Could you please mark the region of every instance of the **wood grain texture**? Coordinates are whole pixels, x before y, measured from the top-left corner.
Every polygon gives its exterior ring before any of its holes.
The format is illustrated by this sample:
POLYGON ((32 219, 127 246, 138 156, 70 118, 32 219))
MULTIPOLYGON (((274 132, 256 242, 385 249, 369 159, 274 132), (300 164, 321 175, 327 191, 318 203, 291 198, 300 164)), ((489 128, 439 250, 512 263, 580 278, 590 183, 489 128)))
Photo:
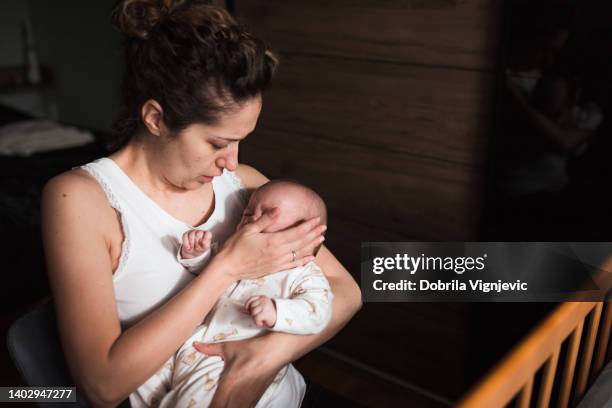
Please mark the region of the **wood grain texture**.
POLYGON ((467 362, 464 357, 467 346, 467 322, 471 317, 471 304, 435 304, 367 303, 346 328, 327 344, 330 348, 403 380, 435 393, 442 397, 455 401, 467 387, 466 380, 463 375, 467 362))
POLYGON ((307 378, 344 397, 365 407, 408 407, 431 408, 445 408, 447 405, 405 388, 367 372, 360 370, 349 364, 332 359, 328 355, 315 351, 303 357, 295 363, 296 368, 307 378))
POLYGON ((288 137, 298 133, 312 138, 314 143, 323 139, 374 148, 373 152, 380 151, 400 152, 410 155, 433 158, 471 166, 481 166, 484 160, 490 126, 493 75, 466 71, 417 67, 365 61, 355 61, 303 56, 287 56, 282 62, 271 91, 265 95, 261 126, 286 133, 288 137))
POLYGON ((293 52, 437 66, 445 66, 481 70, 494 70, 497 37, 489 34, 497 29, 499 16, 499 0, 336 0, 332 2, 320 0, 300 0, 288 2, 280 0, 258 0, 254 1, 237 1, 236 14, 248 23, 254 31, 271 42, 274 48, 284 52, 293 52))
MULTIPOLYGON (((294 132, 290 133, 263 126, 243 145, 242 160, 256 167, 270 178, 287 177, 296 179, 314 188, 325 200, 332 212, 341 212, 346 220, 373 226, 416 240, 468 240, 474 237, 479 211, 479 195, 482 185, 480 170, 428 158, 412 157, 404 153, 371 148, 328 140, 322 140, 294 132)), ((350 237, 350 231, 346 231, 345 236, 350 237)))

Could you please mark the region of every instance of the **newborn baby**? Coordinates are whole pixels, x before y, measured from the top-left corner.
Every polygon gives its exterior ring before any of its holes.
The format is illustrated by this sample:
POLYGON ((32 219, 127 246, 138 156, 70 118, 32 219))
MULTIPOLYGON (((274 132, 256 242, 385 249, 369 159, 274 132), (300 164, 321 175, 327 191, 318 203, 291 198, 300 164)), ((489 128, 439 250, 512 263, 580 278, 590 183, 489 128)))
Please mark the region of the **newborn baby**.
MULTIPOLYGON (((322 223, 326 223, 326 207, 322 199, 313 190, 294 182, 277 180, 268 182, 253 193, 237 228, 241 227, 257 219, 265 212, 278 208, 280 212, 279 216, 272 225, 266 228, 263 232, 277 232, 293 226, 305 220, 319 216, 322 223)), ((201 271, 215 249, 216 245, 211 245, 211 232, 194 229, 187 232, 183 235, 182 244, 177 255, 179 262, 193 273, 197 274, 201 271)), ((276 299, 262 294, 253 296, 247 299, 244 305, 245 311, 250 314, 257 326, 273 329, 277 323, 278 308, 276 299)), ((278 324, 284 326, 288 319, 292 321, 299 317, 293 312, 281 310, 281 315, 285 317, 285 321, 278 324)), ((306 329, 307 332, 298 333, 294 330, 278 330, 300 334, 310 334, 319 332, 324 326, 317 329, 306 329)), ((281 298, 281 308, 293 308, 295 302, 285 305, 281 298)), ((317 276, 323 275, 315 265, 303 267, 310 271, 313 267, 318 271, 317 276)), ((307 306, 302 301, 296 305, 307 306)), ((263 277, 255 282, 262 283, 263 277)), ((300 323, 307 324, 309 319, 300 323)), ((329 287, 324 288, 329 294, 329 287)), ((223 339, 212 338, 214 341, 223 339)), ((222 338, 224 333, 218 333, 222 338)), ((236 288, 230 288, 230 292, 236 288)))
MULTIPOLYGON (((144 406, 174 407, 209 406, 224 365, 220 357, 203 355, 192 347, 193 340, 208 343, 238 340, 257 336, 268 330, 304 335, 320 333, 331 319, 331 290, 326 277, 313 261, 304 266, 268 275, 255 280, 242 280, 229 287, 206 318, 204 323, 158 373, 138 389, 144 406)), ((322 199, 312 190, 295 182, 285 181, 271 181, 261 187, 253 193, 237 229, 259 218, 262 214, 275 208, 279 209, 279 216, 263 232, 276 232, 286 229, 311 218, 320 217, 322 223, 326 223, 326 208, 322 199)), ((256 407, 299 407, 305 391, 305 384, 300 374, 290 365, 283 368, 261 398, 256 407)), ((216 248, 211 242, 211 233, 192 229, 184 234, 177 259, 193 273, 199 273, 216 248)))

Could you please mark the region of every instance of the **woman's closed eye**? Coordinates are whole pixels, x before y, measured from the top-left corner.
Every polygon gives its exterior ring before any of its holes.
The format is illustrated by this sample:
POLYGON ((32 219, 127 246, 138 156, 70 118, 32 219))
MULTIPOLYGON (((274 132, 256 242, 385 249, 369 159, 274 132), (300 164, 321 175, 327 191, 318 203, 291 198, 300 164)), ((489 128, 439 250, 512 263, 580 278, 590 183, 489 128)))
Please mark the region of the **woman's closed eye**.
POLYGON ((234 143, 237 144, 239 143, 239 140, 231 140, 229 141, 225 139, 219 139, 212 142, 211 143, 211 144, 215 150, 220 150, 231 147, 234 143))
POLYGON ((230 145, 228 144, 217 144, 213 143, 212 145, 215 150, 221 150, 228 147, 230 145))

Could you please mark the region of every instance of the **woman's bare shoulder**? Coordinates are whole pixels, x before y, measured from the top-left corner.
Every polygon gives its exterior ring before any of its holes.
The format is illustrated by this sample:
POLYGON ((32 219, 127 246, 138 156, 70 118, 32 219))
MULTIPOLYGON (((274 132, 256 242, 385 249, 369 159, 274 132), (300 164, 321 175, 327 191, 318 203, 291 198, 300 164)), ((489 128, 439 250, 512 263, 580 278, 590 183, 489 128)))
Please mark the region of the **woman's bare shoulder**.
POLYGON ((42 204, 43 212, 50 210, 54 212, 60 209, 78 209, 78 213, 87 213, 102 217, 111 209, 105 196, 104 192, 98 182, 82 169, 74 169, 55 176, 47 182, 43 190, 42 199, 42 204))
POLYGON ((235 171, 235 173, 242 183, 248 190, 252 190, 256 189, 270 180, 264 175, 256 169, 251 166, 244 164, 240 164, 235 171))

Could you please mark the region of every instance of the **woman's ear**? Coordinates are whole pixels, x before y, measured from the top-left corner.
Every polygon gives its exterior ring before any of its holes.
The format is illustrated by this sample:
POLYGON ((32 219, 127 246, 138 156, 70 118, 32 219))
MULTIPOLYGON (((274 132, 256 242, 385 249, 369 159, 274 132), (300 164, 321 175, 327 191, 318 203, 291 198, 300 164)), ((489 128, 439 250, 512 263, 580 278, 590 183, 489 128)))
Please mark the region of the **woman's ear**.
POLYGON ((152 99, 148 99, 142 106, 141 111, 141 115, 142 121, 145 126, 150 133, 156 136, 160 136, 166 127, 163 121, 163 110, 160 104, 156 101, 152 99))

